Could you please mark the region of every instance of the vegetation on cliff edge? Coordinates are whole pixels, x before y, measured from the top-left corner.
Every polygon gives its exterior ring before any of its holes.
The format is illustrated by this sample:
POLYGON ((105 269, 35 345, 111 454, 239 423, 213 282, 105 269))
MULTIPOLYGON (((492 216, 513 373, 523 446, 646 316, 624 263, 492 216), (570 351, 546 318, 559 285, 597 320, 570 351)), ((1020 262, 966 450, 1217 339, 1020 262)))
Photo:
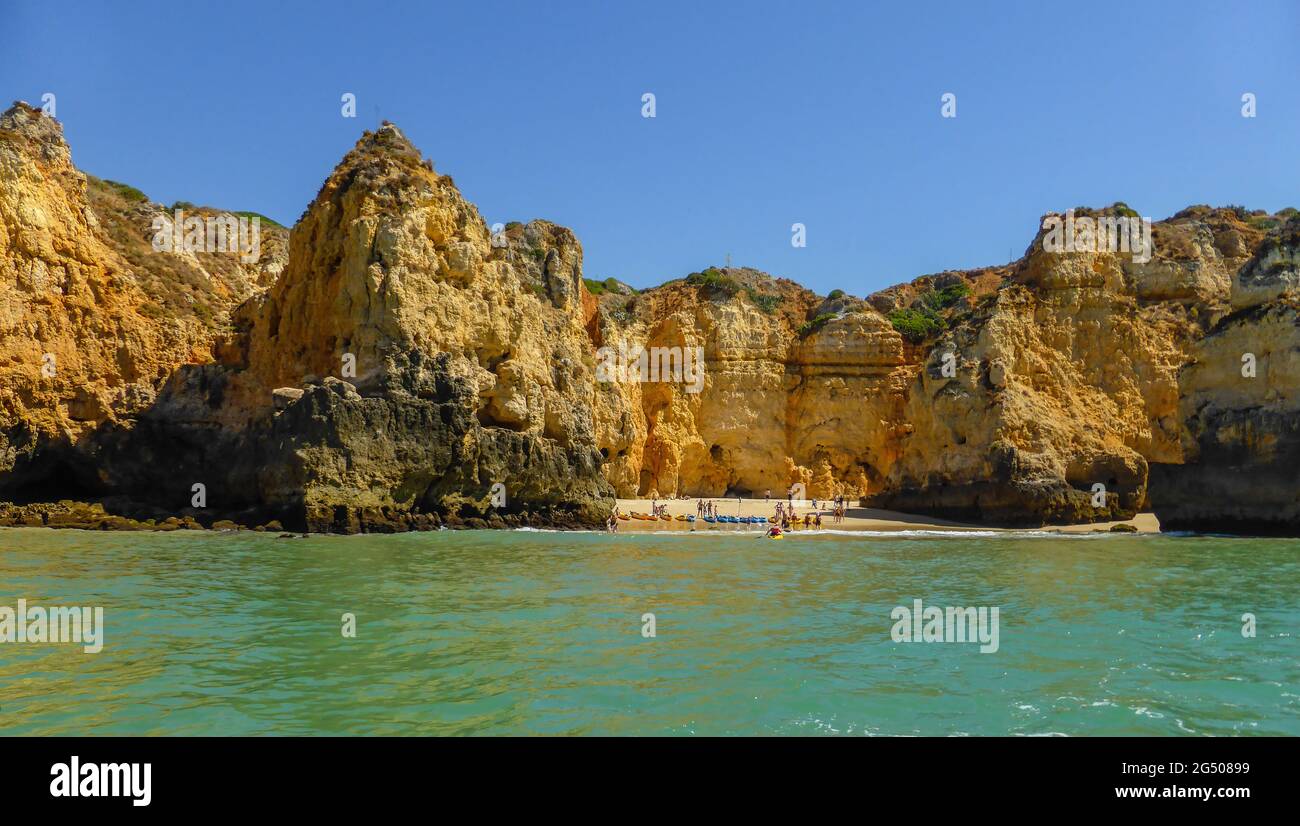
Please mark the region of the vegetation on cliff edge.
POLYGON ((887 318, 904 339, 914 344, 918 344, 947 328, 947 321, 941 313, 972 293, 970 286, 963 282, 937 290, 932 290, 921 295, 911 307, 895 310, 889 313, 887 318))

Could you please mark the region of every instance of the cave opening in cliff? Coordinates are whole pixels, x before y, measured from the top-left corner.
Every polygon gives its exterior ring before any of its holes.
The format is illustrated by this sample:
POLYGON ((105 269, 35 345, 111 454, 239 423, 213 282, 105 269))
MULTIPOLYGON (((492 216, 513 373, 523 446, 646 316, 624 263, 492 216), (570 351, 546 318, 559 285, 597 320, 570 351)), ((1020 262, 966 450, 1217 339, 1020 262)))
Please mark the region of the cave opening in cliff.
POLYGON ((104 496, 107 492, 102 484, 98 484, 94 476, 79 470, 73 462, 61 459, 35 459, 25 467, 17 467, 11 472, 0 477, 0 498, 18 504, 49 502, 71 499, 79 501, 94 501, 104 496))

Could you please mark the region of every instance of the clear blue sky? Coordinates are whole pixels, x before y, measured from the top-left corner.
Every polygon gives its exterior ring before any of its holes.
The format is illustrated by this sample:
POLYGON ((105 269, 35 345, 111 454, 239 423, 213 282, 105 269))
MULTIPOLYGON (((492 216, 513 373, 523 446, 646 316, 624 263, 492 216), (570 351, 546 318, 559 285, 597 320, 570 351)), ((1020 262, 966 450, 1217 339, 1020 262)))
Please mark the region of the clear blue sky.
POLYGON ((587 275, 649 286, 725 260, 789 277, 822 292, 838 287, 859 295, 929 272, 1005 262, 1025 249, 1044 210, 1122 201, 1159 220, 1194 202, 1275 209, 1300 204, 1300 6, 1297 2, 955 3, 621 2, 307 3, 135 4, 0 0, 0 95, 35 103, 52 91, 78 166, 91 173, 131 183, 162 203, 181 200, 262 212, 290 225, 363 129, 392 119, 492 222, 543 217, 574 228, 585 247, 587 275), (344 91, 358 95, 358 118, 339 116, 344 91), (957 94, 957 118, 940 118, 940 96, 957 94), (1258 117, 1240 117, 1242 93, 1257 95, 1258 117), (789 244, 793 222, 807 225, 807 248, 789 244), (657 118, 640 117, 644 92, 657 95, 657 118))

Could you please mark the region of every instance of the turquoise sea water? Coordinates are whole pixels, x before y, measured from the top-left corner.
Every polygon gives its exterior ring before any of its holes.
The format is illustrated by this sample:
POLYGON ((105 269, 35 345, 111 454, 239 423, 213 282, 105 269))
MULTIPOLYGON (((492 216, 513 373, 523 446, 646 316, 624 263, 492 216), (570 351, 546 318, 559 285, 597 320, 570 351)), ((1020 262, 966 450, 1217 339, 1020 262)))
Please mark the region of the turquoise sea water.
POLYGON ((1300 734, 1300 541, 1162 536, 796 536, 777 542, 736 535, 647 535, 484 531, 293 539, 250 533, 105 533, 0 529, 0 605, 100 605, 105 609, 104 650, 90 655, 75 645, 0 643, 0 734, 974 734, 1171 735, 1300 734), (999 651, 984 655, 971 643, 894 643, 890 611, 920 598, 926 605, 999 607, 999 651), (343 613, 356 615, 356 638, 341 636, 343 613), (1243 638, 1241 616, 1257 617, 1257 637, 1243 638), (642 636, 644 613, 655 614, 656 637, 642 636))

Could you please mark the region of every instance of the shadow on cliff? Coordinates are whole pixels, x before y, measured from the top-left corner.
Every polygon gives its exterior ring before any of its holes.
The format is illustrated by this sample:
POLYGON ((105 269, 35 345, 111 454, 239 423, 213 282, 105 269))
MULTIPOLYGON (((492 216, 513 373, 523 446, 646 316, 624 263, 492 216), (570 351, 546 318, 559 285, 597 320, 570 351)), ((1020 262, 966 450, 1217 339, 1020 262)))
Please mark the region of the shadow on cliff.
POLYGON ((16 458, 10 471, 0 475, 0 499, 22 504, 70 499, 101 504, 107 513, 141 521, 188 516, 207 527, 222 519, 252 527, 274 521, 287 530, 322 532, 390 532, 444 527, 587 526, 601 523, 613 505, 612 490, 601 474, 599 452, 512 430, 482 426, 475 389, 452 375, 446 352, 429 357, 412 350, 394 358, 394 368, 363 389, 334 378, 306 387, 301 396, 278 409, 270 400, 238 426, 229 424, 228 391, 239 370, 217 364, 183 366, 170 377, 152 405, 129 420, 103 423, 79 440, 37 438, 27 431, 13 432, 16 458))

